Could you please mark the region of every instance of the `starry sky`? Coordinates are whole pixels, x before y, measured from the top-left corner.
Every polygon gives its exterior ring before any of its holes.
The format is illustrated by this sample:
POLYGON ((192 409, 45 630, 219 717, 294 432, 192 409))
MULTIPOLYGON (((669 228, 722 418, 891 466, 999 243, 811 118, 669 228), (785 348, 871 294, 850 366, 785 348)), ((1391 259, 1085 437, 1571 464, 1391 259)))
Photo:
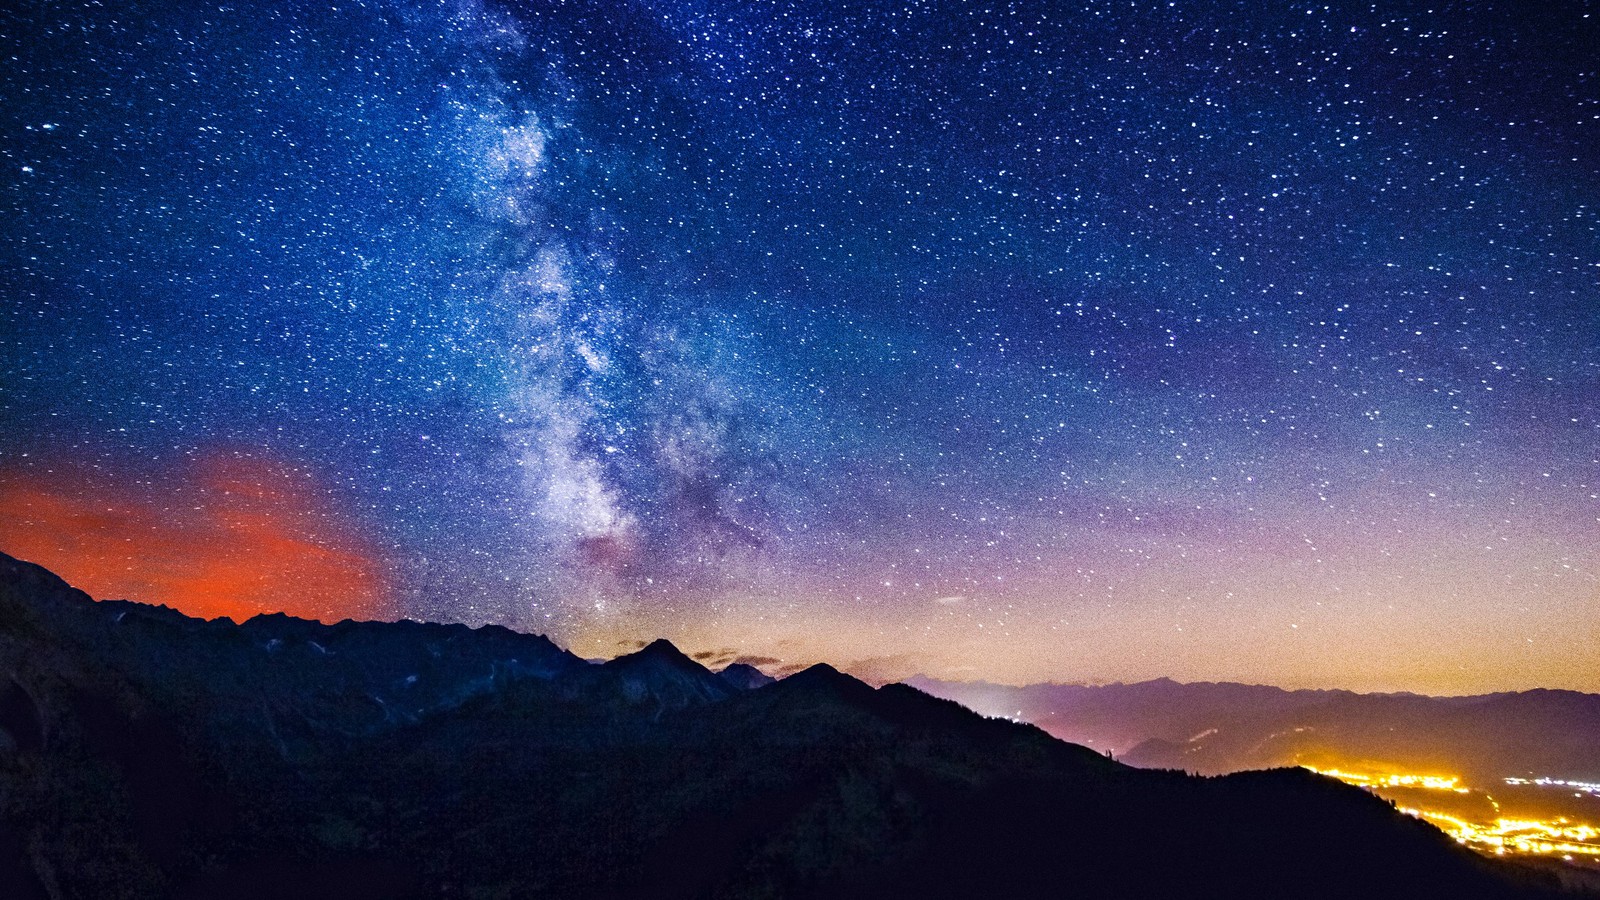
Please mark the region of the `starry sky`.
POLYGON ((338 0, 227 3, 38 3, 0 15, 0 549, 48 565, 97 596, 166 602, 197 615, 401 618, 511 624, 600 657, 664 635, 711 663, 750 658, 774 672, 824 659, 873 679, 929 675, 1014 682, 1179 678, 1448 693, 1546 686, 1600 691, 1600 11, 1586 2, 1318 4, 813 0, 338 0))

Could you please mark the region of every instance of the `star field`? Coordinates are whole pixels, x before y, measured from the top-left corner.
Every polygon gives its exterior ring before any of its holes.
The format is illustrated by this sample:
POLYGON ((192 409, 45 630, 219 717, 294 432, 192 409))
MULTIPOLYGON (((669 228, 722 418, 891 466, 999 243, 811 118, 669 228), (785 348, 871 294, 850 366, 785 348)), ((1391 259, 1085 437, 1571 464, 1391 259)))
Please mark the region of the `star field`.
POLYGON ((663 634, 690 648, 762 655, 779 667, 826 659, 873 678, 926 674, 1014 681, 1171 677, 1440 692, 1541 686, 1600 687, 1600 26, 1588 4, 846 3, 354 2, 54 4, 0 18, 1 53, 0 492, 0 548, 52 566, 92 591, 239 617, 273 607, 331 619, 352 615, 509 623, 599 656, 663 634))

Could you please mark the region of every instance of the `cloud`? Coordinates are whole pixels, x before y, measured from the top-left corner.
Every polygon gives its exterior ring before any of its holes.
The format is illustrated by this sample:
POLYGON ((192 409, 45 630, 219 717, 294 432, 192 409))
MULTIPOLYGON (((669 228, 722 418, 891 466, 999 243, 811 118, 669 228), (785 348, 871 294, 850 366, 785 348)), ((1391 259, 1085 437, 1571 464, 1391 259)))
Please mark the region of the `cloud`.
POLYGON ((46 566, 95 597, 166 604, 194 616, 243 620, 259 613, 279 612, 331 622, 346 618, 380 618, 391 614, 384 568, 366 540, 307 475, 279 462, 215 453, 180 470, 161 474, 118 472, 116 477, 69 463, 46 471, 14 469, 0 471, 0 550, 46 566))
POLYGON ((782 663, 782 660, 774 657, 755 655, 740 655, 731 660, 730 664, 741 664, 753 666, 759 668, 778 665, 782 663))
POLYGON ((900 681, 920 672, 918 659, 908 654, 894 654, 896 655, 876 656, 856 660, 840 667, 845 671, 863 681, 876 685, 881 685, 900 681))

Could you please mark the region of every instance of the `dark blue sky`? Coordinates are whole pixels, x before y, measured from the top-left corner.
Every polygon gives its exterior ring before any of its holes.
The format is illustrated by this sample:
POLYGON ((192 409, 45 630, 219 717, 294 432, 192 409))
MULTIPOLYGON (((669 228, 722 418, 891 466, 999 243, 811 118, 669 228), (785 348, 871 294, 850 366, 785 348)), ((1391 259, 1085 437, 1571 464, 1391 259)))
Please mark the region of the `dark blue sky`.
POLYGON ((240 477, 292 508, 266 514, 300 545, 359 556, 373 602, 352 606, 330 586, 279 608, 514 623, 598 654, 659 633, 703 649, 731 646, 794 663, 825 657, 886 678, 916 671, 1015 679, 1174 676, 1449 690, 1544 683, 1600 689, 1600 418, 1600 28, 1590 4, 1262 5, 1210 3, 295 3, 227 4, 43 4, 3 18, 0 475, 12 524, 0 539, 107 591, 182 602, 174 580, 129 586, 105 571, 204 566, 248 552, 233 518, 188 525, 178 511, 226 508, 240 477))

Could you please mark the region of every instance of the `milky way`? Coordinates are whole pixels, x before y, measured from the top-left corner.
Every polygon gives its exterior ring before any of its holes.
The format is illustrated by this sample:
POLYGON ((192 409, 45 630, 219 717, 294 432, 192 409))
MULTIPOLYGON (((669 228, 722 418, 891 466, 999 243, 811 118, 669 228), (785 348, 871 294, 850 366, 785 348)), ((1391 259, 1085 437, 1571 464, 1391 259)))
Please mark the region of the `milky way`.
POLYGON ((0 341, 0 549, 31 555, 95 591, 193 607, 175 569, 236 573, 238 557, 265 554, 274 580, 204 609, 505 622, 603 656, 661 634, 714 658, 755 653, 778 667, 826 658, 874 678, 929 674, 1015 680, 1178 677, 1448 691, 1600 682, 1600 26, 1584 3, 1273 6, 1185 3, 360 3, 37 5, 4 18, 0 341), (298 551, 316 573, 340 559, 351 574, 293 584, 298 551))

